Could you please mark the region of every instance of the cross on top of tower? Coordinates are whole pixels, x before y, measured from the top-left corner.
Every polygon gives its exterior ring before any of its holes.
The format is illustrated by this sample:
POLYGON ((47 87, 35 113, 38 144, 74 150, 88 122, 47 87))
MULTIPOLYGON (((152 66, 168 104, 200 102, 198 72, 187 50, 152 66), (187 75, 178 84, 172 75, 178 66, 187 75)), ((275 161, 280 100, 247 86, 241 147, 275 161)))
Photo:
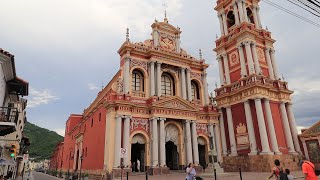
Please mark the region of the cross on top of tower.
POLYGON ((200 48, 199 50, 199 55, 201 61, 202 59, 202 52, 200 48))
POLYGON ((167 7, 168 7, 167 3, 163 3, 162 5, 164 8, 164 22, 168 23, 167 14, 167 7))
POLYGON ((126 41, 130 42, 128 41, 130 41, 129 36, 129 28, 127 28, 126 31, 126 41))

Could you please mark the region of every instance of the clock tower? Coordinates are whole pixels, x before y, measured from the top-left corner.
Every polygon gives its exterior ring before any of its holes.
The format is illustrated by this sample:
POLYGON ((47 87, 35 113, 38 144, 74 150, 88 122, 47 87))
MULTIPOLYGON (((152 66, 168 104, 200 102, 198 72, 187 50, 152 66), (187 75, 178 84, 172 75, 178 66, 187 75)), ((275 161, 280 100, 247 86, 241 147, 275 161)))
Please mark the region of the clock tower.
POLYGON ((217 60, 219 65, 220 87, 216 89, 216 99, 220 113, 220 125, 221 133, 223 158, 225 166, 225 170, 230 171, 237 170, 238 166, 232 166, 236 164, 240 166, 246 171, 269 171, 273 165, 274 159, 279 159, 283 166, 292 170, 298 170, 298 158, 301 153, 297 133, 295 120, 292 108, 291 95, 293 92, 288 87, 288 83, 280 78, 274 49, 273 45, 275 41, 268 30, 262 28, 260 15, 259 0, 218 0, 215 9, 217 11, 220 24, 221 35, 216 41, 216 47, 214 50, 217 54, 217 60))

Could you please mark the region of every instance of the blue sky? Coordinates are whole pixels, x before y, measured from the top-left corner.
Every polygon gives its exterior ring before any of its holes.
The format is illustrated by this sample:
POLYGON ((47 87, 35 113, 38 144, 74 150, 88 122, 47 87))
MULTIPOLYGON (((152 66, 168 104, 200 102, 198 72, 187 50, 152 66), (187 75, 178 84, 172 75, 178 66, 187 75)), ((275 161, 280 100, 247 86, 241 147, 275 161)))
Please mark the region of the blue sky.
MULTIPOLYGON (((93 100, 99 91, 113 76, 119 68, 119 58, 117 51, 125 39, 125 28, 130 27, 130 39, 135 42, 143 41, 150 37, 151 25, 155 18, 162 20, 164 15, 163 0, 67 0, 30 0, 26 1, 12 0, 2 0, 0 8, 0 47, 15 55, 17 75, 29 81, 30 85, 28 101, 29 105, 27 111, 28 121, 63 134, 66 120, 71 113, 81 113, 93 100)), ((319 65, 320 29, 261 2, 261 17, 263 26, 268 28, 272 33, 273 38, 277 40, 275 45, 277 62, 281 73, 289 83, 289 88, 296 90, 293 98, 295 114, 298 126, 308 127, 320 119, 320 113, 318 109, 320 102, 320 79, 318 71, 319 65)), ((172 25, 181 27, 182 33, 181 38, 182 44, 181 46, 194 56, 198 57, 198 49, 202 48, 203 56, 210 65, 208 72, 209 93, 213 91, 215 82, 219 82, 218 69, 215 54, 212 50, 215 46, 216 35, 220 36, 219 22, 215 10, 214 12, 215 1, 209 0, 198 1, 184 0, 167 0, 169 21, 172 25)), ((285 1, 271 0, 288 8, 319 23, 319 19, 314 18, 310 15, 285 1)))

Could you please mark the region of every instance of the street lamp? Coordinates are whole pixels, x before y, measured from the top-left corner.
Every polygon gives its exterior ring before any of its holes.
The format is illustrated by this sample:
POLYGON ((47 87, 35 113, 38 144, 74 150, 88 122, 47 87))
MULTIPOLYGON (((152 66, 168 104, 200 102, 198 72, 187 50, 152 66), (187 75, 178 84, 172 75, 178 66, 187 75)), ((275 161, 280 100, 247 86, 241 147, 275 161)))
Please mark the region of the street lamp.
POLYGON ((80 159, 80 164, 81 162, 80 167, 80 180, 81 180, 81 172, 82 164, 83 156, 81 154, 80 159))

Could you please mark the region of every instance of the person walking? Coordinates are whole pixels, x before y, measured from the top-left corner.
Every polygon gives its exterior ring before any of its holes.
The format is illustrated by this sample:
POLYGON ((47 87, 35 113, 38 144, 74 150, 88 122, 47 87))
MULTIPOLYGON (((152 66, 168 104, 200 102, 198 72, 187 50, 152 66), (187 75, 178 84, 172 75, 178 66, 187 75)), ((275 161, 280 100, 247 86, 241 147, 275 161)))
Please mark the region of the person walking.
POLYGON ((305 159, 307 158, 303 157, 304 162, 303 162, 302 166, 302 170, 305 176, 305 180, 318 180, 318 178, 315 173, 315 167, 313 163, 305 159))
POLYGON ((281 166, 280 165, 280 161, 277 159, 274 160, 275 167, 274 168, 273 166, 272 173, 268 178, 269 179, 271 179, 273 176, 275 180, 281 179, 280 178, 280 172, 284 173, 283 172, 283 170, 281 166))
POLYGON ((290 170, 289 169, 285 169, 285 173, 287 174, 288 180, 293 180, 294 179, 293 175, 290 175, 290 170))
POLYGON ((137 171, 140 172, 140 162, 138 158, 137 161, 137 171))
POLYGON ((186 179, 187 180, 195 180, 196 171, 194 167, 193 163, 190 163, 186 169, 186 174, 187 172, 186 179))

